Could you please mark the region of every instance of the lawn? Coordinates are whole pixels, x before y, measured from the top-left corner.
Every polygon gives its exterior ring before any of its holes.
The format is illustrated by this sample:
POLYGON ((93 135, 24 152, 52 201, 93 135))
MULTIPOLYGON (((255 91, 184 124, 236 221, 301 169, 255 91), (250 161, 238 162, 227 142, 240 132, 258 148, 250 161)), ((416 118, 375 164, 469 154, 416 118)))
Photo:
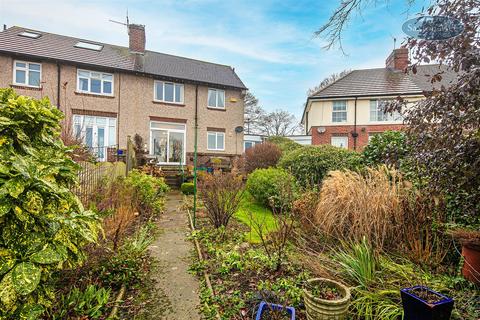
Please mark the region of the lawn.
POLYGON ((276 223, 272 211, 261 204, 257 203, 253 197, 247 192, 245 192, 239 208, 235 214, 235 218, 242 223, 250 227, 250 231, 246 233, 246 238, 249 242, 254 243, 260 243, 260 238, 257 231, 256 231, 255 227, 252 227, 251 219, 254 219, 255 222, 262 225, 262 229, 267 233, 276 229, 276 223))

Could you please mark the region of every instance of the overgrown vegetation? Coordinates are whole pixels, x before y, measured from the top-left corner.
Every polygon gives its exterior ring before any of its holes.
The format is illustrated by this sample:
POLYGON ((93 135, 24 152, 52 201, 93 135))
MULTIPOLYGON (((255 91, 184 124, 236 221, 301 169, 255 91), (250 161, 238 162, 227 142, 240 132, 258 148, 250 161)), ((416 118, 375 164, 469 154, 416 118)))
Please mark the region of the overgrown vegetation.
POLYGON ((60 121, 63 115, 46 99, 39 100, 16 95, 12 89, 0 89, 0 227, 2 235, 0 239, 0 314, 2 318, 18 319, 22 318, 35 319, 41 317, 52 304, 55 297, 51 282, 54 272, 59 269, 69 269, 77 267, 85 261, 86 257, 83 249, 86 244, 96 242, 100 226, 98 216, 93 211, 85 211, 79 200, 68 189, 75 181, 78 167, 69 156, 71 149, 65 147, 60 139, 60 121))

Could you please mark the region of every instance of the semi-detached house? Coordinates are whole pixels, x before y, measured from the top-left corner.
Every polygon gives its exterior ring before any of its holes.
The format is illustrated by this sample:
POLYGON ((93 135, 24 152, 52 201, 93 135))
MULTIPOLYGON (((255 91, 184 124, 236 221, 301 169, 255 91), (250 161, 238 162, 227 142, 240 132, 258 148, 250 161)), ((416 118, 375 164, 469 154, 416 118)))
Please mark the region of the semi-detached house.
POLYGON ((14 26, 0 32, 0 87, 12 87, 20 94, 39 98, 48 96, 54 105, 64 112, 66 117, 65 125, 88 146, 98 151, 99 160, 105 160, 108 146, 126 147, 127 136, 140 135, 146 143, 149 153, 156 156, 160 164, 167 165, 189 164, 193 160, 195 125, 198 129, 198 151, 201 159, 206 162, 213 157, 231 158, 243 153, 243 134, 240 129, 243 124, 245 86, 232 67, 146 50, 145 26, 131 23, 128 27, 129 46, 125 47, 71 37, 14 26))
POLYGON ((328 144, 349 149, 360 150, 366 145, 372 136, 387 130, 401 130, 404 126, 402 114, 396 113, 387 113, 384 108, 385 102, 400 96, 405 99, 411 108, 417 100, 425 99, 425 95, 435 87, 448 86, 456 79, 458 74, 444 66, 434 64, 417 66, 417 73, 407 69, 409 61, 407 48, 400 48, 394 50, 386 60, 386 67, 380 68, 354 70, 308 97, 303 114, 302 121, 307 134, 311 135, 313 145, 328 144), (432 75, 440 74, 442 78, 439 82, 431 83, 432 75))

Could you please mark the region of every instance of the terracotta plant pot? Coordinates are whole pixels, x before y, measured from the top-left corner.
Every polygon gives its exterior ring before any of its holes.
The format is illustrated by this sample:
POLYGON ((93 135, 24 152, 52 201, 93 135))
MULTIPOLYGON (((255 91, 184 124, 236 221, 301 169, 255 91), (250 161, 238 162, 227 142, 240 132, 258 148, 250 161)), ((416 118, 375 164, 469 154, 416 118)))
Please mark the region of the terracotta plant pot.
POLYGON ((464 244, 462 247, 462 255, 464 258, 464 263, 462 269, 462 273, 465 278, 469 280, 478 285, 480 285, 480 247, 464 244))
POLYGON ((303 289, 306 311, 308 320, 341 320, 346 319, 351 296, 350 289, 344 285, 336 281, 324 278, 317 278, 313 279, 307 280, 307 285, 309 285, 320 283, 326 283, 328 286, 336 288, 342 297, 336 300, 327 300, 314 296, 310 291, 305 288, 303 289))

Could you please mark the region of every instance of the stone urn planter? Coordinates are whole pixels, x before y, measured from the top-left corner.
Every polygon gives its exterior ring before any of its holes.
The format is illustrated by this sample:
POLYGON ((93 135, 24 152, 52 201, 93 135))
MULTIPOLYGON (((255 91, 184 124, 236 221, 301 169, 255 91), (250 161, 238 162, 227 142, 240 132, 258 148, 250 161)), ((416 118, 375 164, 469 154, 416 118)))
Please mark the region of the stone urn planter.
POLYGON ((344 285, 336 281, 324 278, 314 278, 306 281, 303 291, 307 317, 308 320, 342 320, 346 318, 351 297, 350 289, 344 285))

